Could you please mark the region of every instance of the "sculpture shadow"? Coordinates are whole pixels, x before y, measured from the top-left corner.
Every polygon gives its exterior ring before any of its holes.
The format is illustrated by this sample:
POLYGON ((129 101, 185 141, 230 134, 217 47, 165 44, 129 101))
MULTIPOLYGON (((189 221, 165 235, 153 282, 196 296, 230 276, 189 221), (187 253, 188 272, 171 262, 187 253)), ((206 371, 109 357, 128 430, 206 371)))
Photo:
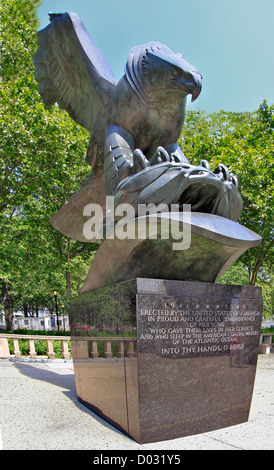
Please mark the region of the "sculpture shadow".
POLYGON ((14 366, 18 369, 20 373, 32 379, 39 380, 43 381, 62 388, 62 393, 70 399, 74 404, 78 408, 82 411, 88 414, 97 421, 106 427, 122 435, 128 439, 131 439, 123 433, 118 430, 110 424, 90 410, 88 408, 78 401, 76 390, 74 375, 73 370, 68 374, 60 374, 55 372, 51 370, 42 369, 38 367, 34 367, 30 364, 18 361, 14 361, 14 366))

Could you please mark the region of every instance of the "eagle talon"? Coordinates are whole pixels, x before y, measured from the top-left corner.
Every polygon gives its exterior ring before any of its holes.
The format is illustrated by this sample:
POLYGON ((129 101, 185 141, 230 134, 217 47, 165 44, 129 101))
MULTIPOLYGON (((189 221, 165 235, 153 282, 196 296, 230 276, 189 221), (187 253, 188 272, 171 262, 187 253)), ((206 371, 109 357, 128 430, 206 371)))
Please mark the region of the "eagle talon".
POLYGON ((238 187, 238 179, 235 175, 231 173, 230 176, 230 182, 236 186, 237 189, 238 187))
POLYGON ((227 167, 223 164, 219 164, 215 170, 212 172, 215 174, 221 179, 224 181, 230 181, 230 173, 227 167))
POLYGON ((209 170, 210 170, 210 166, 207 160, 203 159, 200 161, 200 165, 204 167, 209 170))
POLYGON ((152 157, 149 162, 149 165, 152 166, 156 164, 160 164, 164 162, 168 162, 172 161, 171 158, 171 157, 168 153, 163 147, 159 146, 156 151, 152 157))
POLYGON ((142 151, 139 149, 135 149, 133 155, 133 173, 137 173, 142 170, 148 167, 149 165, 149 163, 142 151))
POLYGON ((170 157, 172 162, 179 163, 183 163, 183 162, 180 158, 180 156, 175 153, 171 153, 170 157))

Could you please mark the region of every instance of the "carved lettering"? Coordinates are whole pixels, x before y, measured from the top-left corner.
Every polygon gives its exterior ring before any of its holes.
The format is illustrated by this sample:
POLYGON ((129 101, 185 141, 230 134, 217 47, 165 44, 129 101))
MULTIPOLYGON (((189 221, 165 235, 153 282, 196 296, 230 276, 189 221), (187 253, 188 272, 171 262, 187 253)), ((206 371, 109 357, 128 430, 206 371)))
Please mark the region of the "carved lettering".
POLYGON ((142 332, 139 337, 141 341, 153 343, 158 353, 165 357, 181 357, 197 355, 230 354, 244 349, 250 337, 258 336, 260 332, 256 320, 261 317, 259 311, 249 309, 242 300, 237 299, 236 306, 232 305, 235 299, 231 299, 231 307, 227 299, 219 299, 214 306, 213 300, 201 299, 181 299, 177 301, 173 297, 162 300, 157 298, 157 303, 149 308, 140 308, 139 312, 142 319, 142 332))

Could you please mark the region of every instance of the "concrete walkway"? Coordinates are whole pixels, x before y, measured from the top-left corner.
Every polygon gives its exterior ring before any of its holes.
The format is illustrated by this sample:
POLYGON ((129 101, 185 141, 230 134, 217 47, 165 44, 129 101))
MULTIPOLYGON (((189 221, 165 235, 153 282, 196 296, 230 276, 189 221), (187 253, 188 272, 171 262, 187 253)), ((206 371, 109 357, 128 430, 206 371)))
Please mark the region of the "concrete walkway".
POLYGON ((76 395, 72 361, 55 360, 46 362, 0 361, 0 414, 1 424, 0 441, 4 450, 117 450, 130 450, 139 452, 169 450, 175 451, 190 450, 235 450, 239 449, 254 450, 274 450, 274 354, 259 355, 255 385, 249 421, 243 424, 208 433, 150 444, 140 445, 117 431, 78 402, 76 395))

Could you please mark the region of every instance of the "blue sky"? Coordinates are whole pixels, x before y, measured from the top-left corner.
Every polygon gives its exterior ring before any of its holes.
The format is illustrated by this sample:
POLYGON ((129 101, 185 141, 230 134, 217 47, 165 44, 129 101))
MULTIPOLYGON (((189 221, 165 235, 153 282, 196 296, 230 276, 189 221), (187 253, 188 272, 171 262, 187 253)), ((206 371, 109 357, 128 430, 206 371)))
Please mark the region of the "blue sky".
POLYGON ((90 34, 105 56, 117 80, 123 75, 129 49, 133 46, 154 40, 164 43, 176 52, 180 52, 203 74, 203 88, 197 102, 188 104, 188 110, 203 110, 207 113, 216 112, 220 110, 239 112, 256 110, 265 98, 269 104, 274 104, 274 0, 139 0, 135 2, 124 0, 43 0, 37 11, 41 29, 48 24, 48 11, 57 12, 74 11, 80 16, 90 34))

